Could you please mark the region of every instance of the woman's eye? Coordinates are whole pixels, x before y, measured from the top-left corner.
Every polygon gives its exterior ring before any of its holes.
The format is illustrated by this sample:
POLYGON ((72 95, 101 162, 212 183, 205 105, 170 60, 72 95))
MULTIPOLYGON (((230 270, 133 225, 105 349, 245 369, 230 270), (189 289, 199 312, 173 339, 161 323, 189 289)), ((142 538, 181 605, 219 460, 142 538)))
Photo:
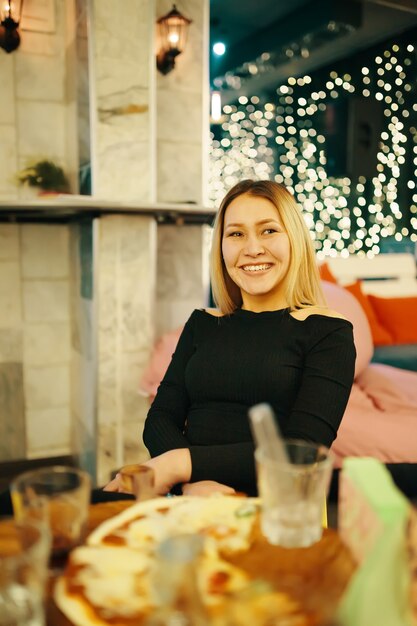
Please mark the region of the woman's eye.
POLYGON ((243 234, 242 233, 238 231, 233 231, 235 232, 231 232, 226 236, 231 237, 239 237, 243 234))
POLYGON ((264 230, 264 233, 267 234, 272 234, 278 232, 275 228, 268 228, 264 230))

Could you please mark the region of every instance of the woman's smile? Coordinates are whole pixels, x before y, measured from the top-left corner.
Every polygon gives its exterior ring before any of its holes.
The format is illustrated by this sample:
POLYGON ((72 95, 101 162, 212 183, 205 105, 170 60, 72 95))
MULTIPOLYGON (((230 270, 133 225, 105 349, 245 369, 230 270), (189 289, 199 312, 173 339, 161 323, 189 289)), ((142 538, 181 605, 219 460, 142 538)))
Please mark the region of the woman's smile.
POLYGON ((273 265, 269 263, 263 263, 265 264, 261 264, 255 265, 253 264, 249 265, 245 265, 241 266, 241 269, 250 274, 258 274, 263 273, 270 269, 273 265))

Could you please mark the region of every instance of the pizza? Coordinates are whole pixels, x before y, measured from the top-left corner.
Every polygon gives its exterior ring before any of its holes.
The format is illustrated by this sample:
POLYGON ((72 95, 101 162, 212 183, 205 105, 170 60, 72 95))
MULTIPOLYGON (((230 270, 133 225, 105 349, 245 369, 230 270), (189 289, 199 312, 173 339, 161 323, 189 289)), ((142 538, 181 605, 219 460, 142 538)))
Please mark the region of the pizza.
POLYGON ((184 497, 164 497, 146 501, 130 507, 118 516, 108 520, 89 535, 88 544, 94 546, 102 545, 125 546, 153 554, 157 545, 163 540, 180 533, 202 534, 222 551, 235 551, 247 550, 250 544, 252 527, 260 507, 259 500, 255 498, 239 498, 232 496, 184 497))
MULTIPOLYGON (((147 623, 158 607, 158 599, 154 589, 157 575, 157 550, 163 541, 177 535, 190 534, 201 538, 202 549, 198 559, 196 582, 208 621, 215 626, 232 623, 238 626, 261 625, 284 623, 288 626, 314 626, 324 617, 317 603, 306 610, 303 596, 309 585, 303 587, 302 580, 311 581, 316 559, 322 559, 322 550, 316 548, 304 573, 295 578, 293 569, 289 579, 282 567, 277 567, 277 562, 287 561, 290 554, 294 563, 311 553, 311 549, 290 550, 269 545, 263 537, 259 524, 260 504, 259 499, 217 495, 208 498, 188 497, 159 498, 132 505, 121 513, 103 523, 90 534, 86 544, 72 551, 65 571, 55 586, 55 601, 63 613, 77 626, 140 626, 147 623), (291 586, 282 582, 295 581, 305 590, 298 595, 291 586)), ((354 568, 351 557, 339 578, 337 600, 354 568)), ((328 556, 330 562, 335 563, 334 541, 328 556)), ((315 596, 319 582, 309 591, 315 596)), ((348 554, 346 549, 342 560, 345 565, 348 554)), ((335 578, 330 570, 329 577, 335 578)))

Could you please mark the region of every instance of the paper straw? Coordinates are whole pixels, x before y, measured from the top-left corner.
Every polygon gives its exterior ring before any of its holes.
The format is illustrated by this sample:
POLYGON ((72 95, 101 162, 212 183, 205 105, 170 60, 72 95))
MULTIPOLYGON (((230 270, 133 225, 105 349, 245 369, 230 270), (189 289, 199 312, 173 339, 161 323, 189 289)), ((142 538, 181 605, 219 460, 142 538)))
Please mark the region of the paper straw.
POLYGON ((271 407, 266 403, 262 403, 254 406, 249 409, 249 415, 252 431, 256 446, 262 450, 268 458, 272 459, 279 462, 288 463, 289 461, 284 443, 271 407))

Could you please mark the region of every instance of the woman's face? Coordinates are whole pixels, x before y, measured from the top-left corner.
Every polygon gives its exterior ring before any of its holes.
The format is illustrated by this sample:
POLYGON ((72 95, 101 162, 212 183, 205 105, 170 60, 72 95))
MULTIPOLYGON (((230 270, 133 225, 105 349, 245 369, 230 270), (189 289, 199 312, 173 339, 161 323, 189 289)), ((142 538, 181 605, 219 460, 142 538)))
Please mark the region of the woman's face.
POLYGON ((232 201, 225 211, 222 245, 222 252, 227 272, 232 280, 241 290, 243 307, 253 311, 272 310, 287 307, 284 281, 290 264, 290 246, 288 236, 284 229, 275 206, 265 198, 243 194, 232 201))

